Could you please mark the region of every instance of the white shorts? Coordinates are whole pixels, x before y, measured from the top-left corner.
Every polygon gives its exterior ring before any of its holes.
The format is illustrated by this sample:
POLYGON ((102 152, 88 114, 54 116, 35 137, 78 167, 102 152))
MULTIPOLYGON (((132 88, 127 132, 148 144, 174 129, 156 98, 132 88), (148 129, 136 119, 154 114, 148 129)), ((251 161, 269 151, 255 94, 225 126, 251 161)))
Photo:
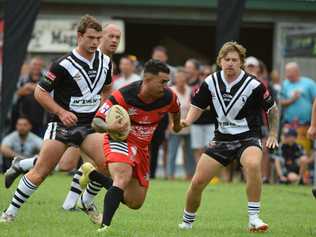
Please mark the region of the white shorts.
POLYGON ((208 147, 209 142, 214 138, 214 134, 215 126, 214 124, 198 125, 194 125, 194 123, 191 127, 191 146, 193 149, 204 148, 208 147))

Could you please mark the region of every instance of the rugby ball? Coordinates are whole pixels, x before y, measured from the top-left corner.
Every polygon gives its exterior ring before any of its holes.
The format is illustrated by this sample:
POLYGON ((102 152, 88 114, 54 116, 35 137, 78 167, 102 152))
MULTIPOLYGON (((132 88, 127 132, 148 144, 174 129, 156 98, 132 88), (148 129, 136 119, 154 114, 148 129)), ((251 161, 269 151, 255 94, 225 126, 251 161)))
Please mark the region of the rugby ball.
POLYGON ((126 131, 120 133, 118 132, 108 132, 108 133, 113 140, 117 140, 121 141, 126 140, 131 129, 131 125, 130 118, 128 113, 122 106, 118 105, 114 105, 107 111, 106 116, 106 120, 107 126, 110 126, 118 120, 123 124, 128 123, 128 127, 126 130, 126 131))

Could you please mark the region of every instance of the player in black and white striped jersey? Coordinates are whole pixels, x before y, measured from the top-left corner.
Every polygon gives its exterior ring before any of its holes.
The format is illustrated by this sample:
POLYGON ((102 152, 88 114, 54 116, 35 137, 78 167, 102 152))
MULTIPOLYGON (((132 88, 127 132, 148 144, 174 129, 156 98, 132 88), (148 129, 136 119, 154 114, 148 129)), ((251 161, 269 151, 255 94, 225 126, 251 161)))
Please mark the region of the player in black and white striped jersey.
MULTIPOLYGON (((116 51, 119 45, 121 37, 121 32, 118 26, 110 23, 106 25, 103 29, 103 34, 99 48, 102 52, 111 58, 116 51)), ((64 201, 63 206, 63 210, 71 210, 75 209, 78 200, 83 190, 81 188, 79 184, 79 180, 82 175, 81 168, 75 174, 72 180, 71 184, 70 189, 64 201)), ((88 205, 92 202, 94 195, 95 197, 101 188, 98 184, 94 182, 90 182, 82 196, 82 201, 88 205)), ((84 155, 86 154, 81 153, 82 157, 85 161, 94 162, 88 159, 90 159, 84 155)), ((105 98, 108 96, 103 93, 103 97, 105 98)), ((109 180, 110 185, 112 180, 109 180)))
MULTIPOLYGON (((90 125, 96 111, 100 104, 102 91, 107 91, 111 83, 111 62, 110 58, 102 53, 98 48, 102 34, 102 25, 93 17, 86 15, 81 20, 77 29, 77 38, 78 46, 69 54, 54 63, 47 73, 45 78, 40 82, 35 91, 35 97, 43 107, 52 113, 51 120, 45 134, 45 140, 35 167, 22 177, 9 207, 0 217, 0 222, 9 222, 14 220, 20 207, 34 192, 56 165, 68 146, 80 146, 81 149, 90 156, 104 156, 101 154, 95 154, 94 140, 89 138, 93 132, 90 125), (53 97, 49 96, 49 91, 54 91, 53 97)), ((91 211, 91 215, 95 214, 95 221, 100 223, 100 219, 96 212, 94 206, 90 205, 85 211, 91 211)))
POLYGON ((207 77, 192 100, 192 104, 189 112, 186 118, 182 123, 183 127, 189 126, 200 116, 204 109, 210 106, 212 113, 216 116, 215 131, 215 136, 214 140, 210 142, 209 148, 203 153, 197 165, 196 171, 188 191, 186 199, 186 204, 182 223, 178 226, 182 229, 191 229, 196 216, 196 212, 200 204, 202 192, 213 177, 219 173, 220 169, 228 165, 234 160, 239 160, 246 172, 249 222, 248 226, 250 231, 267 231, 269 226, 259 218, 261 189, 261 170, 262 148, 260 140, 261 115, 262 109, 269 113, 270 134, 265 145, 269 148, 275 148, 278 146, 277 139, 278 112, 277 107, 264 85, 253 76, 242 71, 244 63, 246 49, 235 42, 227 42, 222 47, 217 58, 217 64, 223 69, 207 77))

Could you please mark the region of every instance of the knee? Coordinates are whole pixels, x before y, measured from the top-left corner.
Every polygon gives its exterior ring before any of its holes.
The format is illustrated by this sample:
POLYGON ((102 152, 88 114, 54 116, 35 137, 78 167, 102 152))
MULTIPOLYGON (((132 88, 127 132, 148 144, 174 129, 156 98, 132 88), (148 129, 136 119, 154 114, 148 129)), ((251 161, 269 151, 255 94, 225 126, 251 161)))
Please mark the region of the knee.
POLYGON ((143 204, 143 202, 131 201, 133 202, 127 203, 127 204, 129 208, 136 210, 141 208, 143 204))
POLYGON ((206 181, 201 177, 195 177, 192 179, 191 188, 194 191, 199 191, 203 190, 204 186, 206 185, 207 181, 206 181))
POLYGON ((256 171, 254 172, 260 171, 261 167, 261 163, 255 160, 247 162, 246 167, 245 167, 247 171, 247 172, 251 172, 256 171))

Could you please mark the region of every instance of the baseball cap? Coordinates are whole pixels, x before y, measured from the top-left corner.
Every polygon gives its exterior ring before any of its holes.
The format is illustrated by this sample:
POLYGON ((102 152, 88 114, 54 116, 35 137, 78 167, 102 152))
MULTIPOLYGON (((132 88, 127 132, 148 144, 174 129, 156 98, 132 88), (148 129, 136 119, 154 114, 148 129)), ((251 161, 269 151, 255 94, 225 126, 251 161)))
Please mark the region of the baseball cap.
POLYGON ((245 59, 245 66, 253 65, 254 66, 259 66, 259 60, 256 58, 252 56, 248 57, 245 59))

